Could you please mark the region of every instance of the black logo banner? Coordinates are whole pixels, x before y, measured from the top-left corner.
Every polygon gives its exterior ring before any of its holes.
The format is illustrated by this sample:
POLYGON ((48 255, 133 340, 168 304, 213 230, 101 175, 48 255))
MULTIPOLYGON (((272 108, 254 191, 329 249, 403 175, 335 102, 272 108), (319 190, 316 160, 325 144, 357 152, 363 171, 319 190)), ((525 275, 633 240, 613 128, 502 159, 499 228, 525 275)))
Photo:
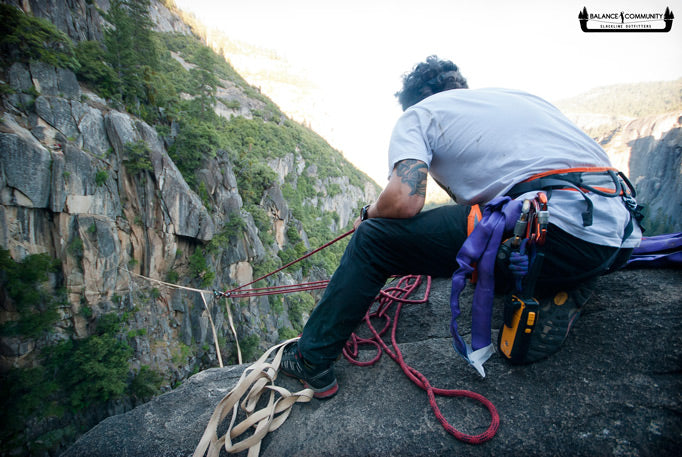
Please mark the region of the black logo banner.
POLYGON ((639 12, 612 11, 593 13, 589 13, 585 6, 578 16, 582 32, 667 32, 671 31, 674 15, 667 6, 664 13, 651 11, 639 12))

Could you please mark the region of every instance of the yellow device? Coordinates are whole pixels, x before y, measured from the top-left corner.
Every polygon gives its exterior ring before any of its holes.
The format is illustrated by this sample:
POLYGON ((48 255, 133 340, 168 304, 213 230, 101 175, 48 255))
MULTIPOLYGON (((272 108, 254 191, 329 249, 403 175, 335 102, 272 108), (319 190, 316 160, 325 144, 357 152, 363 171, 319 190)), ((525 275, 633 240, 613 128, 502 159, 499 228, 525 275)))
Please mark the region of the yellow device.
POLYGON ((500 332, 499 339, 499 347, 503 355, 513 363, 522 363, 529 348, 531 335, 538 318, 539 308, 539 303, 534 297, 521 297, 515 294, 510 294, 508 300, 509 300, 505 305, 505 322, 500 332))

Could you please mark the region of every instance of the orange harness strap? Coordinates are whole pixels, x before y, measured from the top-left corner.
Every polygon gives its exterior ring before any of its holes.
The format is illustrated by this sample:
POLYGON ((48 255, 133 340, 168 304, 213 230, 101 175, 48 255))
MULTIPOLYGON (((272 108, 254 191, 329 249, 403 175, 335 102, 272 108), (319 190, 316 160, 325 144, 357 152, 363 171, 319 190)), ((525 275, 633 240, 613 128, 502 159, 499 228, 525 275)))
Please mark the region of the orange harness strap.
POLYGON ((612 167, 577 167, 572 168, 553 170, 537 174, 513 186, 507 194, 513 198, 517 197, 528 192, 543 190, 549 193, 552 189, 561 190, 571 190, 579 192, 585 201, 587 209, 582 213, 583 225, 588 226, 592 225, 593 205, 588 193, 609 197, 622 197, 624 203, 634 216, 637 210, 637 206, 635 198, 636 194, 634 188, 623 173, 612 167), (610 179, 614 185, 614 189, 593 186, 586 184, 583 180, 583 175, 600 175, 610 179))
MULTIPOLYGON (((546 171, 536 174, 521 182, 526 183, 543 178, 558 175, 584 173, 595 173, 602 174, 610 172, 615 174, 619 174, 619 172, 616 168, 610 167, 577 167, 573 168, 569 168, 546 171)), ((579 187, 579 189, 585 192, 595 189, 605 194, 623 195, 625 191, 623 188, 620 192, 610 188, 595 186, 590 186, 590 188, 579 187)), ((560 190, 578 191, 578 188, 566 187, 560 190)))
POLYGON ((481 220, 482 216, 480 205, 476 204, 477 205, 472 205, 469 213, 467 217, 467 236, 471 235, 476 224, 481 220))
POLYGON ((598 173, 612 171, 618 173, 618 169, 611 167, 575 167, 573 168, 569 168, 553 170, 543 172, 536 174, 525 180, 522 182, 527 182, 536 179, 544 177, 558 174, 573 173, 580 173, 587 172, 598 173))

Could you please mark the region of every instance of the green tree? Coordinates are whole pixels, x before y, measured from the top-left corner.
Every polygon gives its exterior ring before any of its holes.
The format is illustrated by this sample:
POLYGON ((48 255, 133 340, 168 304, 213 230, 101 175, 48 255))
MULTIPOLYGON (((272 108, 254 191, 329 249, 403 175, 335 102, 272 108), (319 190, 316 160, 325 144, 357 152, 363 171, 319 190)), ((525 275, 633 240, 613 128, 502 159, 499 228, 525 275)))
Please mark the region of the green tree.
POLYGON ((135 84, 133 70, 136 64, 135 59, 132 35, 132 26, 123 0, 113 0, 108 11, 105 15, 105 19, 112 25, 104 30, 104 41, 107 52, 107 60, 111 65, 116 74, 116 80, 117 84, 116 91, 117 98, 122 101, 127 97, 128 93, 133 92, 135 84))
POLYGON ((105 184, 107 179, 108 179, 108 172, 105 170, 98 170, 95 176, 95 182, 97 186, 101 186, 105 184))
POLYGON ((243 200, 245 205, 259 205, 265 191, 274 184, 277 178, 277 174, 257 157, 251 154, 244 152, 241 157, 235 164, 235 175, 237 179, 239 192, 243 200))
POLYGON ((197 248, 189 258, 189 267, 191 275, 201 280, 202 287, 210 285, 215 277, 215 273, 211 269, 202 250, 197 248))
POLYGON ((193 188, 195 188, 196 180, 194 176, 194 172, 199 169, 203 160, 215 156, 219 141, 219 135, 214 126, 206 122, 202 122, 191 117, 187 117, 179 122, 180 128, 180 133, 175 139, 175 141, 169 150, 169 154, 187 182, 193 188))
POLYGON ((135 46, 135 53, 139 56, 144 58, 139 61, 152 68, 158 68, 159 64, 159 58, 158 43, 154 36, 153 31, 154 24, 149 15, 150 0, 127 0, 126 3, 129 11, 128 16, 132 29, 135 46))
POLYGON ((6 250, 0 248, 0 288, 5 289, 14 304, 19 315, 19 320, 4 323, 0 329, 1 334, 21 335, 35 338, 40 336, 50 329, 59 318, 56 308, 59 301, 65 298, 60 294, 52 295, 42 286, 48 279, 48 274, 58 270, 58 264, 46 254, 39 254, 29 255, 20 262, 14 261, 6 250))
POLYGON ((92 86, 101 95, 108 98, 115 95, 120 85, 117 75, 110 63, 106 61, 106 51, 100 42, 94 41, 83 41, 78 44, 75 49, 75 53, 80 65, 77 75, 80 80, 92 86))
POLYGON ((58 389, 58 385, 53 378, 47 376, 44 367, 39 366, 34 368, 12 368, 8 372, 0 373, 0 384, 4 387, 0 388, 0 407, 4 413, 0 415, 0 454, 9 456, 12 449, 23 445, 25 441, 25 428, 30 419, 41 413, 45 415, 52 413, 55 408, 52 397, 58 389))
POLYGON ((61 388, 67 394, 69 405, 75 410, 80 410, 90 405, 121 397, 126 392, 129 367, 128 360, 132 355, 132 348, 109 333, 97 334, 82 340, 66 340, 46 350, 47 356, 44 362, 47 370, 53 373, 61 388))
POLYGON ((10 5, 0 4, 0 64, 7 66, 16 61, 28 63, 31 59, 39 60, 54 66, 76 70, 79 64, 75 56, 72 41, 47 20, 40 18, 36 18, 10 5))
POLYGON ((199 66, 190 69, 190 75, 193 79, 194 85, 193 91, 197 94, 198 108, 198 118, 205 120, 209 120, 214 116, 213 107, 215 100, 215 94, 218 83, 218 79, 215 74, 216 61, 215 63, 216 56, 214 52, 206 46, 202 46, 197 53, 196 58, 199 66))
POLYGON ((154 69, 159 67, 158 46, 152 32, 152 22, 149 16, 149 0, 112 0, 109 11, 104 16, 111 25, 106 29, 104 35, 104 41, 107 51, 107 59, 116 73, 118 85, 116 92, 117 98, 126 104, 127 108, 137 114, 148 114, 148 109, 142 106, 149 101, 148 88, 153 87, 151 83, 154 79, 154 69))
POLYGON ((144 401, 148 400, 156 394, 158 393, 160 387, 163 382, 163 376, 157 371, 145 365, 143 365, 138 373, 134 377, 129 387, 129 391, 136 399, 144 401))
POLYGON ((134 175, 148 171, 153 171, 153 167, 150 158, 150 152, 149 148, 145 142, 141 140, 131 143, 127 143, 125 146, 125 157, 123 162, 128 172, 134 175))

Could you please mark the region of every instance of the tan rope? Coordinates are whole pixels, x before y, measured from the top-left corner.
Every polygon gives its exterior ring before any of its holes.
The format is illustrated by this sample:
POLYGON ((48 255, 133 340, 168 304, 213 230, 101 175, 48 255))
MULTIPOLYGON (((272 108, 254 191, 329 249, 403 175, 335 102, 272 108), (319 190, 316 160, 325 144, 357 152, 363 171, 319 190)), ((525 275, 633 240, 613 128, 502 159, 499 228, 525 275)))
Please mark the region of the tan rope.
POLYGON ((236 385, 217 405, 208 423, 204 433, 194 452, 193 457, 219 457, 221 446, 229 453, 236 453, 248 449, 248 457, 258 457, 260 450, 261 442, 267 433, 277 429, 286 421, 294 404, 309 402, 313 396, 313 390, 307 388, 293 393, 275 384, 285 346, 299 338, 293 338, 270 348, 255 362, 244 370, 236 385), (229 427, 223 436, 218 437, 217 428, 231 412, 229 427), (269 393, 267 404, 261 409, 255 409, 260 398, 264 393, 269 393), (246 413, 246 418, 235 425, 239 407, 246 413), (240 441, 234 441, 251 428, 255 429, 252 435, 240 441), (267 361, 274 352, 274 357, 271 362, 267 361))
MULTIPOLYGON (((213 335, 214 343, 220 367, 222 368, 223 364, 218 341, 217 334, 213 321, 211 313, 204 296, 204 292, 211 294, 211 291, 194 288, 166 282, 139 274, 130 271, 123 267, 118 267, 122 270, 132 275, 173 288, 186 290, 200 293, 205 308, 207 312, 213 335)), ((241 364, 243 363, 238 337, 234 324, 231 310, 229 305, 226 301, 226 308, 228 316, 228 320, 231 331, 235 339, 235 343, 237 348, 238 363, 241 364)))
POLYGON ((216 330, 213 321, 211 313, 209 309, 203 292, 199 292, 201 297, 205 308, 207 312, 212 331, 213 338, 217 356, 219 363, 219 367, 222 368, 223 364, 221 355, 216 330))
POLYGON ((241 350, 234 325, 232 314, 229 303, 226 299, 226 307, 228 314, 228 321, 232 332, 234 336, 237 350, 238 362, 240 365, 243 363, 241 350))

